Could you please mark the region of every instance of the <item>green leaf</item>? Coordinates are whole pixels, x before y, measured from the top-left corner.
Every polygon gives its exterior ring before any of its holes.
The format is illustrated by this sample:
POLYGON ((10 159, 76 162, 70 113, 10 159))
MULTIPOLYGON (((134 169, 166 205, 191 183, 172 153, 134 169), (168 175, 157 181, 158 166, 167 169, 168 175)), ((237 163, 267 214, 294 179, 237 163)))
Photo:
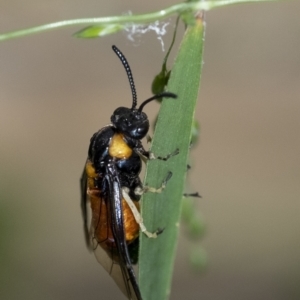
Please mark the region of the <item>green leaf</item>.
POLYGON ((155 76, 154 81, 153 79, 151 90, 153 94, 157 94, 161 93, 165 90, 165 86, 167 85, 169 79, 170 73, 171 72, 165 72, 162 70, 159 74, 155 76))
POLYGON ((158 228, 164 228, 164 232, 155 239, 149 239, 142 234, 139 261, 139 282, 144 300, 160 300, 167 299, 170 293, 170 287, 178 235, 179 223, 181 212, 181 203, 184 190, 194 113, 199 87, 202 62, 204 27, 202 19, 197 19, 196 25, 187 29, 179 50, 168 85, 168 90, 178 95, 178 99, 163 99, 153 138, 152 150, 156 155, 163 156, 173 152, 178 148, 180 153, 166 161, 154 160, 149 162, 144 183, 149 186, 159 187, 169 171, 174 174, 169 181, 165 190, 160 194, 147 193, 142 202, 142 213, 145 224, 149 231, 154 231, 158 228))
POLYGON ((95 38, 108 35, 111 34, 113 34, 120 31, 124 29, 124 26, 119 24, 110 24, 108 25, 101 25, 90 26, 83 29, 75 33, 74 36, 80 38, 95 38))
MULTIPOLYGON (((179 15, 176 20, 175 28, 174 29, 172 41, 164 59, 160 73, 156 75, 152 83, 151 90, 153 94, 157 94, 161 93, 166 90, 165 89, 168 83, 169 77, 170 79, 171 70, 167 70, 167 63, 169 55, 174 45, 176 37, 179 21, 180 20, 179 15)), ((159 102, 163 101, 159 98, 159 102)))

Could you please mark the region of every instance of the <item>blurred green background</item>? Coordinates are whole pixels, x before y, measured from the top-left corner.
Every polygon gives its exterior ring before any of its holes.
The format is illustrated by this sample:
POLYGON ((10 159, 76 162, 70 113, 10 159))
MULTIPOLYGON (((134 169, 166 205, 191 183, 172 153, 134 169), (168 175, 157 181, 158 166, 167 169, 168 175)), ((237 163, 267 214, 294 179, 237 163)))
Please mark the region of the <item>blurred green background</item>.
MULTIPOLYGON (((207 26, 203 73, 198 107, 196 114, 201 124, 200 142, 192 152, 193 167, 189 175, 191 185, 204 197, 197 202, 197 207, 205 217, 208 229, 202 245, 208 253, 209 263, 206 272, 199 276, 192 272, 187 262, 187 241, 183 227, 176 264, 171 300, 217 299, 300 299, 300 258, 299 253, 300 197, 300 36, 299 1, 282 2, 232 6, 207 13, 207 26)), ((91 135, 107 123, 113 110, 120 105, 130 105, 130 90, 123 68, 110 47, 114 43, 123 51, 131 65, 140 101, 150 96, 150 88, 153 77, 159 72, 164 54, 154 33, 145 34, 133 43, 123 33, 97 40, 78 40, 70 37, 79 27, 54 31, 0 43, 0 295, 1 299, 74 299, 123 299, 113 282, 85 247, 79 201, 79 178, 84 164, 91 135)), ((5 32, 70 18, 116 15, 131 11, 135 13, 149 12, 171 5, 174 1, 51 1, 12 1, 0 1, 0 31, 5 32)), ((159 106, 154 104, 146 108, 152 120, 159 106)), ((169 45, 172 33, 172 25, 164 39, 165 45, 169 45)))

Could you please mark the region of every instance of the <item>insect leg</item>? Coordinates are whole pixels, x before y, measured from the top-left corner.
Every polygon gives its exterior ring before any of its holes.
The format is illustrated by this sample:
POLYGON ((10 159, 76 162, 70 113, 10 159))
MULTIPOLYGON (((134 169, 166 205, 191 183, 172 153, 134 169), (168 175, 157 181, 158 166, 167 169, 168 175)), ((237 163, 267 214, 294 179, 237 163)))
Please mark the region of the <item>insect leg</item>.
POLYGON ((179 154, 179 149, 177 148, 176 150, 171 153, 170 153, 164 157, 160 156, 155 156, 155 154, 153 152, 149 151, 148 154, 148 159, 151 160, 156 159, 166 161, 170 158, 179 154))
MULTIPOLYGON (((123 198, 127 203, 131 210, 137 223, 138 223, 141 230, 147 237, 152 238, 156 238, 158 234, 162 233, 163 229, 157 229, 157 231, 152 233, 148 231, 145 225, 144 225, 142 217, 129 195, 129 189, 123 186, 122 190, 122 194, 123 198)), ((169 171, 166 177, 163 181, 160 188, 157 188, 146 186, 143 187, 139 186, 135 189, 134 193, 137 195, 141 196, 144 192, 161 193, 165 188, 167 183, 170 179, 172 177, 172 173, 170 172, 169 171)))
POLYGON ((179 154, 179 150, 178 148, 174 151, 170 153, 165 156, 157 156, 152 152, 151 151, 147 151, 144 149, 139 149, 139 153, 148 160, 152 160, 156 159, 166 161, 170 158, 179 154))
POLYGON ((170 179, 172 176, 172 172, 169 171, 166 177, 163 181, 160 187, 158 188, 156 188, 148 186, 142 186, 144 187, 139 186, 135 189, 134 193, 137 195, 141 195, 140 196, 147 192, 156 193, 161 193, 166 187, 167 183, 170 179))
POLYGON ((184 193, 183 196, 185 197, 189 197, 202 198, 202 196, 197 192, 193 193, 184 193))
MULTIPOLYGON (((202 196, 197 192, 193 192, 195 193, 185 193, 184 192, 183 197, 189 198, 187 197, 202 198, 202 196)), ((192 168, 191 167, 188 163, 187 167, 187 171, 188 171, 192 168)))
POLYGON ((145 225, 144 225, 142 217, 140 213, 134 203, 130 197, 128 193, 129 191, 129 189, 125 187, 123 187, 122 190, 122 194, 123 198, 126 202, 130 208, 134 217, 140 228, 143 233, 149 238, 156 238, 158 234, 159 234, 163 231, 160 230, 156 230, 158 231, 152 233, 148 231, 145 225))

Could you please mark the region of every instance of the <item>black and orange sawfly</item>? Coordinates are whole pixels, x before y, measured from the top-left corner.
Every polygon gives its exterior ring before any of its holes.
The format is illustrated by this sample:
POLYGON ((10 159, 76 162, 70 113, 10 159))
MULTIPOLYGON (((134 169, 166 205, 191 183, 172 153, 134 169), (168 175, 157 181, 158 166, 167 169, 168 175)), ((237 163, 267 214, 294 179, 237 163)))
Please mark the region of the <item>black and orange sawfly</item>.
MULTIPOLYGON (((143 186, 139 176, 142 166, 142 157, 149 159, 155 159, 154 154, 144 149, 141 140, 147 135, 149 128, 149 121, 147 115, 143 112, 144 106, 155 99, 168 98, 176 98, 177 96, 170 92, 163 92, 153 96, 146 100, 137 108, 137 95, 130 67, 124 55, 115 45, 111 47, 123 64, 130 84, 132 95, 132 108, 120 107, 115 110, 111 117, 111 124, 104 127, 94 134, 91 139, 87 159, 81 180, 81 187, 82 197, 81 204, 84 222, 84 227, 86 242, 89 248, 93 250, 98 261, 111 276, 128 299, 143 300, 132 265, 137 262, 139 238, 138 238, 140 230, 149 237, 155 237, 162 231, 159 229, 153 233, 148 232, 139 213, 139 201, 144 191, 161 192, 172 174, 168 173, 159 190, 143 186), (91 226, 88 230, 88 202, 90 202, 91 212, 91 226)), ((156 157, 165 160, 179 151, 164 158, 156 157)))

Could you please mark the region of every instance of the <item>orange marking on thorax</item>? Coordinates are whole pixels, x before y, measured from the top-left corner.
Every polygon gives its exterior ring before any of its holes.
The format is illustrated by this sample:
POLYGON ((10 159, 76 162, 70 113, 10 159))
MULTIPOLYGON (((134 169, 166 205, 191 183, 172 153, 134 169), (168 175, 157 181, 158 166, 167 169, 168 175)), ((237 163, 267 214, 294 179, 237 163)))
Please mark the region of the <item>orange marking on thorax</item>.
POLYGON ((121 159, 125 159, 129 158, 132 154, 132 150, 133 151, 124 140, 123 138, 123 134, 120 134, 116 133, 112 138, 109 147, 109 155, 116 158, 121 159))

